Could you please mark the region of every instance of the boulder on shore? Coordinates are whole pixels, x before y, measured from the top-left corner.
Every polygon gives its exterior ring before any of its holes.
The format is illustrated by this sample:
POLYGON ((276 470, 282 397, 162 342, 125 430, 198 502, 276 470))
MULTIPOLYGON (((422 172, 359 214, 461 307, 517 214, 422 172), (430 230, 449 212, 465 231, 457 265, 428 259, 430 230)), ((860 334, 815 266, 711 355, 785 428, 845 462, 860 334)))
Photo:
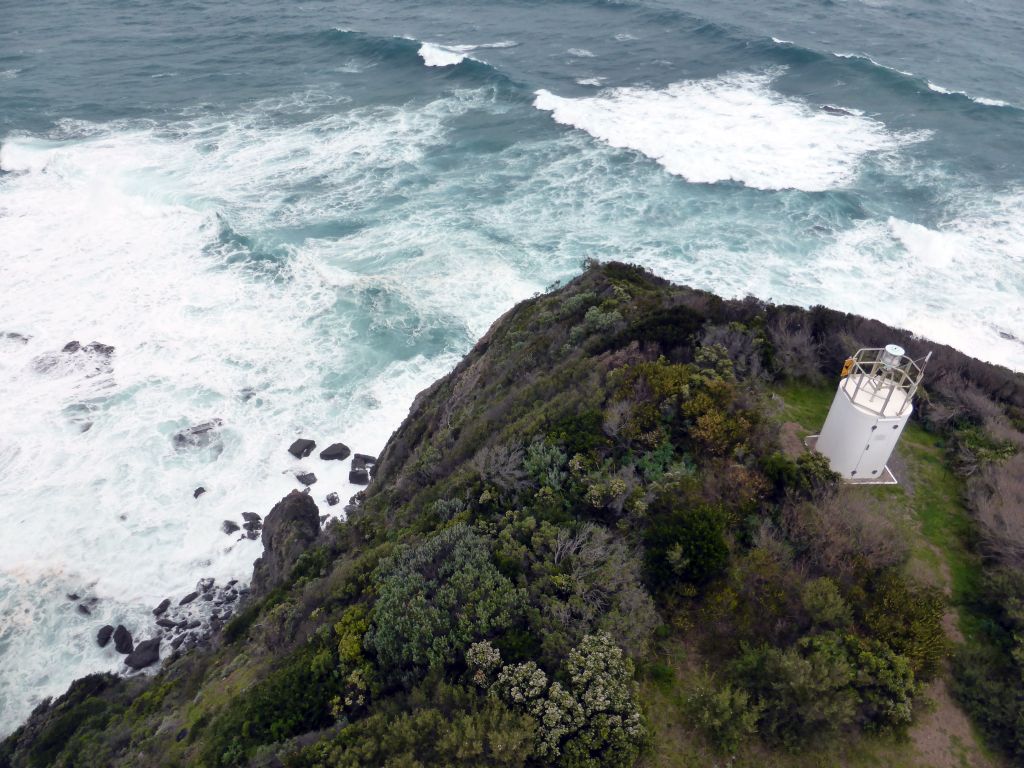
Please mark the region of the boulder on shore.
POLYGON ((179 605, 184 605, 188 604, 192 602, 199 597, 199 591, 194 591, 185 596, 179 601, 179 605))
POLYGON ((165 613, 170 606, 171 602, 170 598, 166 598, 161 601, 157 607, 153 609, 153 614, 156 616, 160 616, 165 613))
POLYGON ((119 624, 113 633, 113 637, 115 645, 115 649, 120 653, 125 654, 131 653, 134 649, 133 639, 131 634, 124 626, 119 624))
POLYGON ((351 451, 349 447, 342 443, 334 443, 320 453, 319 456, 321 460, 343 460, 347 458, 351 455, 351 451))
POLYGON ((311 454, 316 445, 315 441, 307 439, 296 439, 288 449, 288 450, 294 457, 299 459, 307 457, 311 454))
POLYGON ((140 642, 132 652, 125 658, 124 663, 136 670, 150 666, 160 659, 159 651, 161 639, 158 637, 140 642))
POLYGON ((305 552, 319 536, 320 531, 318 507, 310 496, 298 491, 293 491, 275 505, 264 521, 262 536, 264 551, 262 555, 254 564, 252 584, 253 598, 263 596, 286 579, 299 556, 305 552))
POLYGON ((340 497, 336 492, 332 492, 326 496, 326 500, 329 506, 334 506, 340 503, 340 497))
POLYGON ((97 644, 102 648, 107 646, 114 631, 114 627, 110 625, 105 625, 98 630, 97 635, 97 644))
POLYGON ((310 486, 316 483, 317 479, 315 474, 311 472, 307 473, 297 473, 296 477, 299 482, 306 486, 310 486))
POLYGON ((369 482, 369 475, 367 470, 361 467, 357 468, 354 467, 349 473, 349 482, 354 484, 367 485, 369 482))

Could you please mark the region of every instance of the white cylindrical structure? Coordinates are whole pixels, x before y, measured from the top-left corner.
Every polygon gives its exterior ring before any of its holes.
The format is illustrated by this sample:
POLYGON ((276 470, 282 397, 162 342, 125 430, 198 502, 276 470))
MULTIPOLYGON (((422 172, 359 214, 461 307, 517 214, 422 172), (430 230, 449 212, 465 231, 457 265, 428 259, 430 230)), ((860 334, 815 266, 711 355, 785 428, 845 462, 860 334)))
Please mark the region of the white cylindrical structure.
POLYGON ((815 449, 828 458, 833 470, 847 480, 870 480, 882 477, 889 458, 913 410, 909 393, 897 386, 884 383, 880 385, 866 373, 855 373, 841 380, 827 418, 815 445, 815 449))

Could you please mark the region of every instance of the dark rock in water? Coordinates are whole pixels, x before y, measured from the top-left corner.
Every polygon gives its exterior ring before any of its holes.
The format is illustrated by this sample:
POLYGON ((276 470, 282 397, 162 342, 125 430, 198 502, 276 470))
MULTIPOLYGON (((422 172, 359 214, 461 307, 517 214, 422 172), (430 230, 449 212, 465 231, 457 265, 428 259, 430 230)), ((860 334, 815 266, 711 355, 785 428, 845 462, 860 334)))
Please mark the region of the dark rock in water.
POLYGON ((354 484, 367 485, 369 482, 369 478, 368 471, 364 468, 352 468, 349 473, 349 482, 354 484))
POLYGON ((132 636, 130 632, 122 625, 118 625, 113 633, 113 637, 115 645, 115 649, 120 653, 125 654, 132 653, 134 646, 132 636))
POLYGON ((223 419, 215 418, 205 422, 180 430, 173 435, 172 440, 176 448, 181 449, 206 447, 219 440, 218 428, 223 425, 223 419))
POLYGON ((224 598, 225 602, 234 602, 238 597, 236 593, 232 592, 227 594, 226 594, 224 598))
POLYGON ((254 564, 252 590, 254 596, 263 596, 287 578, 299 556, 307 550, 319 536, 320 530, 318 509, 311 496, 293 491, 274 506, 264 522, 262 537, 264 552, 254 564))
POLYGON ((161 601, 157 607, 153 609, 153 614, 156 616, 160 616, 167 611, 172 601, 168 598, 166 598, 162 601, 161 601))
POLYGON ((5 332, 0 334, 0 338, 16 341, 27 344, 31 338, 21 333, 14 332, 5 332))
POLYGON ((227 582, 227 587, 232 587, 239 582, 237 579, 232 579, 227 582))
POLYGON ((239 530, 239 525, 232 521, 228 520, 224 520, 221 527, 222 531, 226 534, 231 534, 239 530))
POLYGON ((251 387, 246 387, 239 391, 239 396, 242 402, 247 402, 255 397, 256 393, 255 389, 251 387))
POLYGON ((174 628, 178 623, 171 619, 161 618, 156 621, 156 625, 166 628, 174 628))
POLYGON ((242 512, 242 518, 247 522, 261 522, 263 518, 259 514, 252 512, 242 512))
POLYGON ((137 670, 147 667, 157 662, 160 658, 159 651, 161 641, 159 637, 140 642, 133 651, 125 659, 125 664, 137 670))
POLYGON ((207 492, 204 487, 200 486, 195 489, 193 493, 194 498, 198 499, 197 498, 207 492))
POLYGON ((194 591, 185 596, 179 601, 179 605, 184 605, 188 604, 192 602, 199 597, 199 591, 194 591))
POLYGON ((193 629, 197 628, 201 626, 201 621, 194 619, 187 623, 185 629, 193 629))
POLYGON ((322 526, 326 520, 331 516, 327 514, 323 514, 319 516, 319 521, 322 526))
POLYGON ((262 523, 258 521, 252 522, 246 521, 242 526, 246 531, 253 532, 259 532, 262 528, 262 523))
POLYGON ((336 492, 332 492, 326 496, 326 500, 329 506, 334 506, 340 503, 340 497, 336 492))
POLYGON ((171 640, 171 645, 173 649, 178 649, 184 640, 186 635, 180 635, 171 640))
POLYGON ((80 349, 82 351, 106 357, 110 357, 115 352, 115 347, 111 345, 107 345, 94 341, 80 349))
POLYGON ((320 459, 325 460, 344 460, 352 454, 350 448, 342 443, 336 443, 329 446, 319 454, 320 459))
POLYGON ((83 604, 76 605, 77 612, 81 614, 87 616, 92 614, 90 608, 83 604))
POLYGON ((999 329, 998 334, 1002 339, 1007 340, 1017 340, 1015 336, 1008 332, 999 329))
POLYGON ((80 599, 80 596, 76 593, 68 593, 66 596, 68 600, 72 601, 76 601, 80 599))
POLYGON ((254 530, 250 530, 245 533, 245 538, 252 540, 259 538, 259 533, 254 530))
POLYGON ((203 577, 197 583, 196 590, 205 593, 210 591, 214 587, 215 579, 212 577, 203 577))
POLYGON ((114 631, 114 627, 110 625, 105 625, 99 629, 97 633, 97 644, 102 648, 107 646, 114 631))
POLYGON ((317 479, 315 474, 310 472, 311 473, 300 473, 296 474, 297 480, 304 485, 309 486, 316 483, 317 479))
POLYGON ((353 458, 354 462, 358 460, 358 461, 362 462, 362 466, 366 466, 375 465, 377 462, 377 458, 373 456, 359 453, 354 453, 353 458))
POLYGON ((81 347, 80 343, 76 340, 74 340, 69 342, 63 347, 61 351, 65 353, 73 353, 79 351, 81 347))
POLYGON ((209 601, 213 600, 213 594, 208 592, 203 594, 201 599, 205 601, 209 601))
POLYGON ((343 509, 343 510, 347 516, 359 511, 360 507, 356 505, 351 504, 347 504, 343 509))
POLYGON ((839 116, 853 116, 853 113, 845 109, 830 105, 822 105, 821 109, 828 114, 839 116))
POLYGON ((302 459, 309 456, 315 447, 316 445, 315 441, 307 439, 298 439, 287 449, 294 457, 302 459))

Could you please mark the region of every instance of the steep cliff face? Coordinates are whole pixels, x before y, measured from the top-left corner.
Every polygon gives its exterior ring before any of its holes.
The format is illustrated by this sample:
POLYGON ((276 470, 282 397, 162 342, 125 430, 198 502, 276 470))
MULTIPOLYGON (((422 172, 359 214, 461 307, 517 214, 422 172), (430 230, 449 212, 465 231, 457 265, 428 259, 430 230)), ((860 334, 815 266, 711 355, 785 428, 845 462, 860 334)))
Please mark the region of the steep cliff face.
MULTIPOLYGON (((0 765, 516 766, 745 765, 837 763, 839 753, 873 763, 931 764, 926 753, 882 735, 932 728, 924 700, 947 681, 995 742, 1014 750, 1014 690, 1002 681, 1020 674, 1015 606, 1024 589, 1011 575, 1024 527, 1011 513, 1021 494, 1010 475, 1024 445, 1024 383, 1019 376, 870 320, 833 312, 728 300, 671 284, 627 264, 594 265, 569 285, 521 304, 499 319, 454 371, 421 393, 384 451, 360 509, 321 531, 313 500, 294 492, 271 510, 264 529, 265 554, 255 563, 252 597, 208 648, 172 657, 152 681, 95 676, 76 683, 65 697, 44 706, 0 747, 0 765), (840 487, 824 462, 800 449, 799 434, 819 427, 840 362, 851 349, 893 342, 916 355, 935 351, 918 417, 897 458, 903 486, 875 494, 840 487), (965 626, 986 627, 964 641, 948 632, 958 613, 965 626), (957 642, 954 678, 946 660, 957 642)), ((967 743, 964 758, 984 765, 984 755, 967 743)))

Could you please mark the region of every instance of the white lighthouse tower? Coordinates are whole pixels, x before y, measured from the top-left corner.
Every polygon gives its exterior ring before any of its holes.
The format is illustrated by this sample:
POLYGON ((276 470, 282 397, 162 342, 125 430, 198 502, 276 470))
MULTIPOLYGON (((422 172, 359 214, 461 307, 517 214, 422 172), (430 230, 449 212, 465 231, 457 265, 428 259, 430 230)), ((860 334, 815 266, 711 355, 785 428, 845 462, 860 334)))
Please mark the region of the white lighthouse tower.
POLYGON ((845 363, 836 394, 821 432, 812 447, 829 459, 832 469, 849 482, 894 483, 894 479, 886 464, 913 410, 912 398, 920 382, 931 353, 917 361, 907 357, 901 346, 889 345, 883 348, 860 349, 845 363))

